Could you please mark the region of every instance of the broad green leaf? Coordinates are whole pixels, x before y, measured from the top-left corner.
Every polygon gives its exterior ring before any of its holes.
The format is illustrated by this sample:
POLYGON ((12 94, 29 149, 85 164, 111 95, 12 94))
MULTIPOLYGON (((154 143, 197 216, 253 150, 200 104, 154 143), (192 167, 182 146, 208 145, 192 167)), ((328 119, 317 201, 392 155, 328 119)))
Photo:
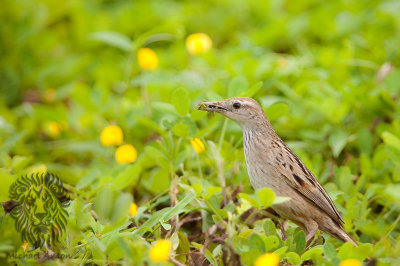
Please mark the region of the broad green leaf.
POLYGON ((333 263, 337 264, 341 261, 340 260, 337 256, 337 253, 334 246, 330 243, 328 242, 324 244, 323 248, 324 254, 328 261, 332 262, 333 263))
POLYGON ((127 217, 129 208, 131 203, 132 203, 132 195, 128 193, 121 193, 123 194, 119 194, 113 202, 114 207, 113 205, 111 216, 111 223, 115 223, 120 220, 124 217, 127 217))
POLYGON ((244 93, 248 90, 248 82, 246 78, 247 77, 241 76, 236 76, 238 77, 234 77, 230 82, 228 86, 228 97, 237 97, 244 93))
POLYGON ((274 250, 278 246, 280 242, 277 236, 273 235, 274 236, 267 236, 264 238, 263 239, 265 246, 267 252, 270 251, 274 250))
POLYGON ((141 164, 137 162, 137 163, 130 165, 122 172, 117 176, 113 182, 113 183, 116 187, 116 189, 120 190, 136 182, 137 179, 142 170, 141 164))
MULTIPOLYGON (((176 254, 183 254, 181 255, 176 256, 176 259, 183 263, 186 263, 187 259, 187 254, 189 253, 190 249, 190 245, 188 240, 185 234, 181 232, 177 232, 177 233, 179 240, 179 244, 176 250, 176 254)), ((216 256, 214 253, 214 251, 213 250, 213 255, 216 256)))
POLYGON ((287 104, 283 103, 276 103, 272 105, 265 110, 267 116, 270 121, 276 120, 277 119, 281 117, 286 115, 289 111, 289 107, 287 104))
POLYGON ((400 184, 388 184, 385 188, 384 190, 387 195, 395 200, 397 205, 400 206, 400 192, 399 194, 400 188, 400 184))
POLYGON ((268 188, 262 188, 257 190, 257 196, 260 203, 263 208, 267 208, 272 205, 273 202, 275 198, 275 194, 272 189, 268 188))
POLYGON ((247 201, 255 208, 259 209, 260 207, 260 205, 258 201, 249 195, 245 193, 239 193, 238 195, 240 199, 246 200, 247 201))
POLYGON ((297 232, 294 237, 294 241, 296 244, 296 252, 300 254, 301 253, 303 252, 306 246, 306 234, 301 230, 302 231, 297 232))
POLYGON ((259 82, 254 85, 248 90, 240 95, 242 97, 252 97, 262 88, 263 82, 261 81, 259 82))
POLYGON ((301 260, 299 255, 297 253, 293 252, 289 252, 285 254, 283 258, 290 264, 292 265, 296 265, 300 264, 301 260))
POLYGON ((289 197, 285 197, 277 196, 279 197, 275 197, 273 202, 272 205, 277 204, 278 204, 291 200, 291 198, 289 197))
POLYGON ((161 151, 156 148, 152 146, 146 146, 145 149, 146 154, 151 158, 153 159, 157 162, 165 167, 167 167, 169 163, 167 158, 166 157, 161 151))
POLYGON ((123 238, 119 237, 116 239, 116 243, 118 244, 119 249, 123 252, 124 258, 128 259, 128 261, 132 261, 133 255, 132 250, 129 244, 129 242, 125 241, 123 238))
POLYGON ((387 131, 385 131, 381 134, 382 140, 383 138, 384 143, 397 149, 400 150, 400 138, 399 138, 393 134, 387 131))
POLYGON ((205 193, 204 192, 203 197, 208 200, 209 199, 215 194, 221 192, 223 188, 215 186, 210 186, 212 187, 207 187, 206 189, 207 193, 205 193))
POLYGON ((158 124, 151 120, 145 117, 135 116, 135 118, 138 122, 144 126, 156 131, 158 134, 163 135, 165 134, 165 132, 158 124))
POLYGON ((346 132, 342 130, 338 129, 337 129, 329 136, 329 140, 328 141, 333 153, 334 158, 335 157, 338 157, 341 152, 345 146, 346 145, 348 136, 346 132))
POLYGON ((12 175, 5 169, 4 168, 0 168, 0 178, 1 182, 0 189, 0 202, 8 201, 9 199, 9 188, 14 181, 14 179, 12 175))
POLYGON ((196 193, 196 195, 198 198, 201 194, 202 190, 202 185, 200 184, 194 184, 190 187, 192 187, 196 193))
POLYGON ((266 251, 263 239, 258 235, 256 234, 252 234, 250 237, 248 245, 251 250, 257 250, 261 252, 261 253, 265 253, 266 251))
POLYGON ((98 193, 95 200, 94 205, 94 209, 99 218, 102 222, 106 222, 111 220, 111 216, 113 205, 113 196, 114 198, 113 192, 108 186, 104 186, 98 193))
POLYGON ((309 250, 302 254, 301 259, 303 261, 312 259, 313 260, 319 258, 321 258, 323 251, 322 247, 320 245, 309 250))
POLYGON ((181 137, 188 137, 190 132, 189 131, 188 125, 184 123, 178 123, 180 124, 176 124, 172 129, 172 131, 176 136, 181 137))
POLYGON ((177 113, 183 116, 187 115, 190 109, 191 100, 190 97, 189 93, 185 88, 181 87, 180 87, 176 89, 175 89, 171 97, 171 101, 177 113))
POLYGON ((12 135, 4 140, 3 142, 3 139, 1 145, 0 149, 0 152, 4 152, 7 153, 11 151, 17 144, 18 143, 24 138, 27 133, 27 131, 23 130, 23 131, 12 135))
POLYGON ((275 236, 276 234, 276 227, 273 221, 269 220, 265 220, 264 225, 263 223, 263 228, 266 235, 269 236, 275 236))
POLYGON ((246 251, 241 254, 241 261, 243 265, 252 266, 258 257, 262 255, 262 253, 258 250, 249 250, 251 251, 246 251))
POLYGON ((93 40, 96 40, 107 44, 114 47, 120 48, 120 49, 128 52, 133 50, 132 42, 128 37, 117 32, 111 31, 104 31, 102 32, 98 32, 90 34, 89 33, 89 38, 93 40))
POLYGON ((373 136, 369 129, 365 128, 363 128, 359 130, 357 136, 357 143, 359 151, 368 155, 372 152, 373 146, 373 136))
POLYGON ((288 246, 284 246, 274 251, 274 253, 280 256, 281 256, 285 253, 288 248, 288 246))
POLYGON ((346 241, 339 249, 338 253, 338 257, 342 260, 354 258, 355 259, 359 259, 357 260, 361 261, 365 260, 368 257, 372 256, 373 250, 373 245, 369 243, 360 244, 360 246, 358 247, 354 247, 353 243, 347 242, 346 241))

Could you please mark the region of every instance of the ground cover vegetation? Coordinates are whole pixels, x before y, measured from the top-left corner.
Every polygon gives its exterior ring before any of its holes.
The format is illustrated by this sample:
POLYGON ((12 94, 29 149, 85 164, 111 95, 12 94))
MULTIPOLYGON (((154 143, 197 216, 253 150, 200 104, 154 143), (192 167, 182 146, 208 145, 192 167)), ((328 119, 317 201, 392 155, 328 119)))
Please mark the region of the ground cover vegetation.
MULTIPOLYGON (((157 1, 87 0, 33 1, 3 1, 0 10, 0 181, 0 202, 9 201, 9 185, 22 175, 48 171, 58 176, 68 190, 70 198, 66 231, 59 244, 57 259, 44 259, 46 264, 151 265, 155 264, 280 265, 400 265, 400 103, 400 6, 398 1, 313 1, 254 1, 157 1), (260 102, 276 131, 298 155, 323 185, 336 204, 345 221, 345 229, 361 246, 355 247, 320 232, 312 245, 306 246, 304 232, 291 222, 286 232, 288 238, 283 240, 279 225, 266 215, 265 209, 282 200, 267 189, 255 191, 251 188, 243 155, 241 130, 237 125, 219 115, 208 115, 195 109, 204 98, 213 101, 233 96, 250 96, 260 102)), ((0 264, 37 264, 36 256, 46 251, 22 240, 11 216, 0 208, 0 264)))

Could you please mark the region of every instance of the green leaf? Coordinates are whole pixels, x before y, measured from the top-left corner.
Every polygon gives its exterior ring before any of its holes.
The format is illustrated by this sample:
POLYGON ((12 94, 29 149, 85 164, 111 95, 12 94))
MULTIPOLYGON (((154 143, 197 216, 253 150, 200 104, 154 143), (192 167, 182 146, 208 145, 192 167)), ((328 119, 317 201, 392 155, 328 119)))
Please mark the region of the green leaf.
POLYGON ((339 264, 340 260, 337 256, 337 253, 334 246, 330 243, 328 242, 324 244, 323 248, 324 254, 328 261, 329 261, 335 264, 339 264))
POLYGON ((178 123, 180 124, 176 124, 172 129, 173 134, 179 137, 188 137, 190 132, 189 131, 188 125, 184 123, 178 123))
POLYGON ((165 221, 167 221, 173 217, 173 216, 177 215, 182 212, 183 212, 185 207, 195 198, 195 194, 193 191, 189 191, 189 193, 172 208, 167 211, 164 217, 165 221))
POLYGON ((317 259, 318 261, 318 258, 322 258, 322 255, 321 255, 323 251, 322 247, 318 246, 309 250, 302 254, 301 259, 303 261, 312 259, 315 263, 317 259))
POLYGON ((263 239, 258 235, 256 234, 252 234, 250 237, 248 245, 251 250, 257 250, 261 252, 261 253, 265 253, 266 251, 263 239))
POLYGON ((372 134, 369 129, 365 128, 363 128, 359 130, 357 136, 357 145, 360 152, 368 155, 372 152, 373 146, 373 138, 372 134))
POLYGON ((244 93, 243 93, 239 96, 244 97, 252 97, 262 88, 263 82, 261 81, 259 82, 254 85, 248 90, 244 93))
MULTIPOLYGON (((177 232, 177 233, 179 240, 179 244, 176 250, 176 254, 183 254, 181 255, 177 255, 176 258, 178 260, 183 263, 186 263, 187 259, 187 255, 185 254, 188 254, 190 250, 190 244, 185 234, 181 232, 177 232)), ((214 250, 213 253, 214 257, 215 256, 214 254, 214 250)))
POLYGON ((251 251, 246 251, 241 254, 241 261, 243 264, 244 265, 250 266, 254 265, 254 263, 258 257, 262 255, 262 253, 260 251, 256 250, 249 250, 251 251))
POLYGON ((24 138, 27 133, 27 131, 21 131, 23 132, 16 133, 5 139, 1 144, 0 152, 3 152, 8 153, 24 138))
POLYGON ((203 198, 207 199, 207 200, 211 198, 212 195, 213 197, 213 195, 222 191, 222 188, 220 187, 214 186, 210 186, 212 187, 207 187, 206 190, 208 192, 203 194, 203 198))
POLYGON ((384 143, 397 149, 400 150, 400 139, 398 137, 391 133, 387 131, 384 131, 381 135, 382 140, 383 138, 384 143))
POLYGON ((260 203, 263 208, 267 208, 272 205, 273 202, 275 198, 275 194, 272 189, 268 188, 262 188, 257 190, 257 196, 260 203))
POLYGON ((127 217, 128 212, 130 205, 132 202, 132 195, 128 193, 123 193, 119 195, 118 195, 116 199, 113 202, 113 206, 111 216, 111 222, 114 223, 121 220, 123 217, 127 217))
POLYGON ((306 234, 302 230, 298 232, 297 232, 294 237, 294 241, 296 244, 296 252, 298 253, 302 253, 304 250, 306 246, 306 234))
POLYGON ((9 188, 14 181, 14 179, 12 175, 5 169, 4 168, 0 168, 0 178, 1 182, 0 189, 0 202, 7 201, 9 200, 9 188))
POLYGON ((133 236, 137 236, 137 235, 141 236, 142 235, 146 232, 150 230, 148 229, 151 228, 157 224, 159 223, 159 221, 165 217, 165 214, 170 211, 171 208, 169 207, 162 209, 153 213, 152 213, 151 217, 147 220, 138 228, 134 231, 132 233, 133 236))
POLYGON ((329 140, 328 141, 333 153, 333 155, 336 159, 341 152, 345 146, 346 145, 348 136, 346 132, 342 130, 337 129, 329 136, 329 140))
POLYGON ((156 123, 148 118, 145 117, 135 116, 135 118, 138 122, 139 123, 144 126, 157 132, 158 134, 163 135, 165 134, 165 130, 164 130, 156 123))
POLYGON ((180 87, 176 89, 175 89, 171 97, 171 101, 177 113, 183 116, 187 115, 190 109, 191 100, 190 97, 189 93, 185 88, 181 87, 180 87))
POLYGON ((171 229, 171 225, 167 223, 166 223, 162 220, 160 220, 160 223, 163 228, 168 231, 169 230, 171 229))
POLYGON ((275 236, 276 234, 276 227, 274 223, 272 222, 274 221, 269 220, 265 220, 264 225, 263 223, 263 227, 264 231, 267 236, 275 236))
POLYGON ((255 208, 259 209, 260 207, 260 205, 258 201, 249 195, 245 193, 239 193, 238 195, 240 199, 246 200, 247 201, 255 208))
POLYGON ((299 255, 297 253, 293 252, 289 252, 284 255, 284 259, 290 264, 292 265, 296 265, 300 264, 301 260, 299 255))
MULTIPOLYGON (((274 235, 272 236, 267 236, 264 238, 263 239, 265 246, 267 252, 272 250, 276 248, 279 244, 280 242, 278 237, 274 235)), ((276 254, 276 251, 275 252, 276 254)))
POLYGON ((127 187, 131 184, 135 183, 139 176, 142 170, 142 167, 140 163, 136 163, 132 165, 130 165, 122 172, 117 176, 113 182, 113 183, 116 187, 117 190, 121 190, 126 187, 127 187))
POLYGON ((277 204, 278 204, 289 201, 290 200, 292 199, 289 197, 284 197, 278 196, 280 197, 275 197, 274 201, 273 201, 272 205, 277 204))
POLYGON ((276 103, 272 105, 265 110, 267 116, 270 121, 276 120, 277 119, 281 117, 286 115, 289 111, 289 107, 287 104, 283 103, 276 103))
POLYGON ((280 256, 281 256, 285 253, 288 248, 288 246, 284 246, 274 251, 274 253, 280 256))
POLYGON ((241 76, 236 76, 238 77, 234 77, 230 82, 228 86, 228 97, 237 97, 244 93, 248 90, 248 82, 246 78, 247 77, 241 76))
POLYGON ((373 248, 372 244, 368 243, 360 244, 360 246, 356 247, 352 244, 350 242, 346 242, 340 247, 338 252, 338 256, 341 260, 350 259, 352 258, 357 259, 361 261, 365 260, 366 258, 372 256, 373 252, 373 248))
POLYGON ((94 209, 98 216, 100 220, 104 222, 109 221, 111 220, 111 216, 113 205, 113 192, 108 186, 104 186, 98 193, 96 197, 94 205, 94 209))
POLYGON ((168 159, 167 158, 161 151, 156 148, 152 146, 146 146, 145 149, 146 154, 164 167, 168 167, 169 163, 168 159))
POLYGON ((90 34, 89 33, 89 38, 93 40, 96 40, 107 44, 111 46, 116 47, 127 52, 132 51, 133 45, 132 47, 132 42, 128 37, 117 32, 111 31, 101 31, 103 32, 98 32, 90 34))
POLYGON ((386 185, 384 190, 386 195, 394 199, 396 204, 399 205, 400 205, 400 192, 399 194, 400 188, 400 184, 390 184, 386 185))

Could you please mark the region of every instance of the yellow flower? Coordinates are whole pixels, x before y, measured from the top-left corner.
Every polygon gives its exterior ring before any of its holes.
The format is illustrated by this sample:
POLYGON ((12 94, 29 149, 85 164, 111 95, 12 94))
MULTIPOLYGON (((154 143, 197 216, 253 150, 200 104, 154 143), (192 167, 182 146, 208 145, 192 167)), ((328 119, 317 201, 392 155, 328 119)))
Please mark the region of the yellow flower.
POLYGON ((347 260, 343 260, 340 264, 340 266, 361 266, 361 262, 355 259, 345 259, 347 260))
POLYGON ((273 253, 266 253, 262 255, 255 261, 254 266, 277 266, 279 263, 279 257, 277 254, 273 253))
POLYGON ((29 243, 25 241, 21 246, 23 249, 25 254, 29 249, 29 243))
POLYGON ((198 138, 192 138, 190 141, 191 144, 196 153, 198 154, 204 151, 205 150, 205 146, 203 142, 198 138))
POLYGON ((106 146, 119 145, 122 143, 123 139, 123 134, 122 130, 119 126, 115 125, 111 125, 104 128, 101 133, 100 138, 102 145, 106 146))
POLYGON ((186 47, 189 52, 190 53, 194 55, 200 54, 209 51, 212 47, 212 41, 210 37, 206 34, 202 33, 196 33, 188 36, 186 40, 186 47))
POLYGON ((130 144, 124 144, 117 148, 115 155, 116 161, 120 164, 131 163, 136 161, 137 157, 137 152, 135 148, 130 144))
POLYGON ((137 214, 137 211, 138 209, 136 204, 135 203, 131 203, 129 210, 129 215, 134 216, 138 215, 137 214))
POLYGON ((152 49, 148 48, 140 48, 137 55, 138 57, 138 63, 139 65, 142 69, 153 70, 157 68, 159 61, 157 55, 152 49))
POLYGON ((45 124, 44 130, 46 134, 47 135, 53 138, 57 138, 60 135, 61 131, 61 127, 59 123, 52 121, 45 124))
POLYGON ((169 254, 171 250, 172 246, 171 242, 168 240, 164 240, 166 239, 156 242, 151 248, 149 254, 151 260, 155 262, 164 262, 168 261, 169 254))

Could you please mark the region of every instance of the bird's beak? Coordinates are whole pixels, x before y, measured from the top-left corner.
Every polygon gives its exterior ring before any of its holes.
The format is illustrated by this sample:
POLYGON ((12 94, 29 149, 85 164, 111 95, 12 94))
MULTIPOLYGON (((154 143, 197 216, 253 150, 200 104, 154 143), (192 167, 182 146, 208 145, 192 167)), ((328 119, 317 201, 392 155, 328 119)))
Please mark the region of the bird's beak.
POLYGON ((214 112, 228 111, 228 109, 224 107, 223 102, 203 102, 199 104, 198 103, 197 109, 200 110, 214 112))

